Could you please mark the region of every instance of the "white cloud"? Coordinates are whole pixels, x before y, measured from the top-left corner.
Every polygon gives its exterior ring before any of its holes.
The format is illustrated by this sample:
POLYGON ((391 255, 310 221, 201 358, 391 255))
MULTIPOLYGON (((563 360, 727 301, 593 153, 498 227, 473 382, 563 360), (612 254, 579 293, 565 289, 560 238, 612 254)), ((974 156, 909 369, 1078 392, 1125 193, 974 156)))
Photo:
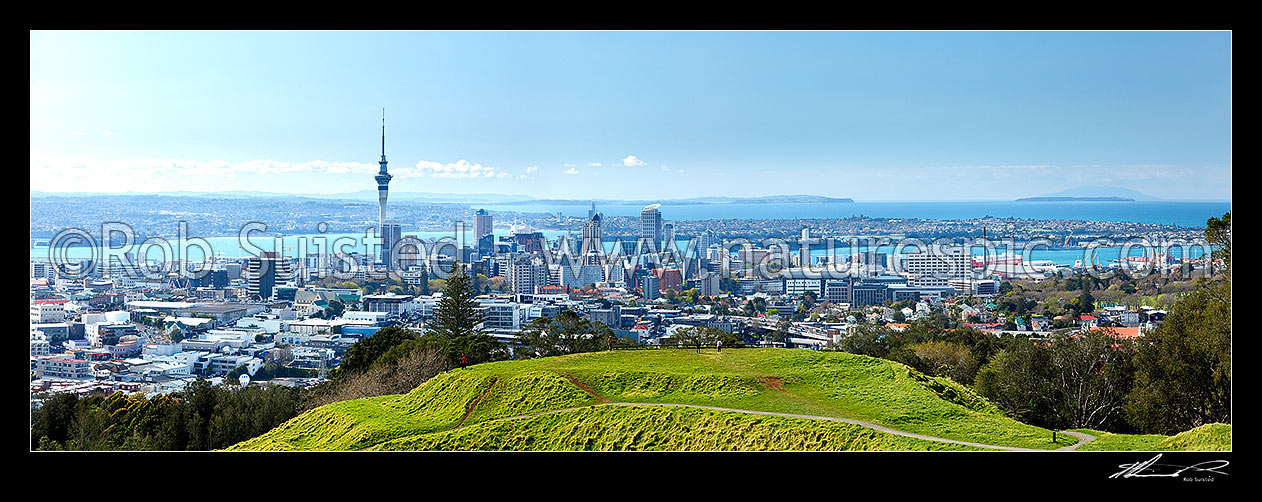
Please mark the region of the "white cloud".
POLYGON ((629 155, 622 160, 622 165, 629 167, 640 167, 646 165, 646 163, 638 158, 634 155, 629 155))
POLYGON ((100 134, 103 136, 114 136, 115 134, 110 131, 102 131, 100 134))
POLYGON ((602 167, 602 163, 598 162, 593 162, 586 164, 591 167, 602 167))
POLYGON ((526 173, 532 173, 537 171, 538 170, 538 166, 527 166, 525 170, 526 173))
POLYGON ((563 174, 572 175, 576 174, 580 171, 572 167, 570 167, 570 168, 564 171, 563 170, 563 174))
POLYGON ((418 177, 429 176, 437 178, 453 178, 457 179, 472 178, 505 178, 511 175, 501 171, 497 168, 474 163, 462 159, 456 162, 445 164, 423 160, 418 162, 414 168, 409 168, 398 171, 398 175, 404 177, 418 177))

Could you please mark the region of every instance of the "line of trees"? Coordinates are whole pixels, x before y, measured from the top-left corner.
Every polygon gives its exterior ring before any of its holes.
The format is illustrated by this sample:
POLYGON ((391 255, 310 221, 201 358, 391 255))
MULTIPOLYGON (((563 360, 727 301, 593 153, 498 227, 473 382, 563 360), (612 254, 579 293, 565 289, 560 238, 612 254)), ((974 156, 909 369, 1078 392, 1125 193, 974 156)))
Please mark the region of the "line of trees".
POLYGON ((108 395, 94 395, 82 398, 73 393, 58 393, 43 402, 43 406, 32 412, 31 448, 41 450, 157 450, 168 451, 220 449, 260 435, 297 415, 301 399, 300 390, 281 386, 211 386, 207 380, 198 380, 183 391, 146 398, 141 395, 118 392, 108 395))

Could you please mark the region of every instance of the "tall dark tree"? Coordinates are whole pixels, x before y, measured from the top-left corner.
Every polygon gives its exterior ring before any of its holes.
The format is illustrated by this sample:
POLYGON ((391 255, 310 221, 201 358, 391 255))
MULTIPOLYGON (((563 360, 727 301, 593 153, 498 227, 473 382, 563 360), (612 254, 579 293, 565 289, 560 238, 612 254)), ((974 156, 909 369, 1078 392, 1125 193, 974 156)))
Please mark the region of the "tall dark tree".
POLYGON ((453 273, 446 281, 443 297, 439 302, 434 313, 434 320, 427 324, 427 336, 433 337, 442 345, 447 356, 452 363, 458 363, 461 357, 466 357, 471 364, 489 361, 503 358, 503 344, 488 334, 482 326, 486 320, 486 316, 474 299, 476 292, 461 263, 457 262, 453 266, 453 273))
POLYGON ((420 284, 420 294, 426 296, 431 294, 429 286, 429 278, 428 274, 427 267, 424 263, 421 263, 421 272, 419 280, 420 284))

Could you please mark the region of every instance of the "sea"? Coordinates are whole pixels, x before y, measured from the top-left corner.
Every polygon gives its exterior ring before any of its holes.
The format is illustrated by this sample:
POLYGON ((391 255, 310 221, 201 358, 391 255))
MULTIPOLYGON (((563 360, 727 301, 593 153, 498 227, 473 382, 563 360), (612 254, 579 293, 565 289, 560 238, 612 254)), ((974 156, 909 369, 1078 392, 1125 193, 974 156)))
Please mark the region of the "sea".
MULTIPOLYGON (((985 217, 1108 221, 1202 227, 1210 217, 1219 217, 1231 210, 1231 201, 1042 202, 983 201, 964 202, 944 202, 770 203, 668 204, 660 208, 664 220, 845 218, 855 216, 887 218, 966 219, 985 217)), ((212 255, 227 258, 252 257, 257 250, 278 251, 288 257, 316 251, 367 252, 365 235, 361 233, 318 234, 312 233, 278 236, 256 233, 250 237, 250 244, 242 245, 237 236, 203 236, 212 255)), ((1140 247, 1107 247, 1088 251, 1081 249, 1049 249, 1042 247, 1025 252, 1024 260, 1048 260, 1060 266, 1072 266, 1078 261, 1103 265, 1122 256, 1150 256, 1154 251, 1140 247)), ((551 203, 491 204, 474 206, 490 210, 560 214, 566 216, 586 216, 588 203, 551 203)), ((31 258, 52 260, 100 258, 102 249, 87 246, 49 247, 46 239, 32 239, 31 258)), ((597 204, 596 209, 607 216, 638 216, 643 206, 638 204, 597 204)), ((161 245, 142 246, 135 251, 151 260, 161 260, 165 251, 161 245)), ((426 240, 452 238, 454 232, 405 232, 404 235, 426 240)), ((843 256, 851 252, 846 246, 832 250, 812 248, 811 257, 843 256)), ((540 230, 549 241, 564 235, 576 239, 580 228, 569 230, 540 230)), ((188 247, 187 258, 195 261, 205 259, 206 253, 198 247, 188 247)), ((1199 258, 1205 249, 1190 246, 1185 257, 1199 258)), ((682 251, 689 246, 689 236, 678 236, 676 246, 682 251)), ((466 228, 466 242, 471 242, 472 221, 466 228)), ((882 246, 876 252, 889 253, 894 251, 893 246, 882 246)), ((1175 248, 1168 254, 1184 257, 1183 249, 1175 248)), ((614 237, 606 237, 606 248, 611 250, 614 237)), ((172 242, 172 254, 179 254, 178 243, 172 242)), ((507 229, 500 228, 494 234, 507 235, 507 229)), ((1008 249, 1001 247, 996 252, 1005 253, 1008 249)), ((1024 251, 1013 249, 1019 256, 1024 251)))

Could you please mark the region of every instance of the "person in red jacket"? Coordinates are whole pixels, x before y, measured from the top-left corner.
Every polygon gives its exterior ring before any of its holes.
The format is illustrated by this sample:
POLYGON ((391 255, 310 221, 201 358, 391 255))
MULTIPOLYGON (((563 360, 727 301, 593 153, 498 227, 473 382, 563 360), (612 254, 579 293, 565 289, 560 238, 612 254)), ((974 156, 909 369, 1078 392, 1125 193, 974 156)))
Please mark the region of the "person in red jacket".
POLYGON ((460 360, 461 364, 461 368, 464 369, 467 363, 467 357, 463 354, 461 354, 461 358, 460 360))

